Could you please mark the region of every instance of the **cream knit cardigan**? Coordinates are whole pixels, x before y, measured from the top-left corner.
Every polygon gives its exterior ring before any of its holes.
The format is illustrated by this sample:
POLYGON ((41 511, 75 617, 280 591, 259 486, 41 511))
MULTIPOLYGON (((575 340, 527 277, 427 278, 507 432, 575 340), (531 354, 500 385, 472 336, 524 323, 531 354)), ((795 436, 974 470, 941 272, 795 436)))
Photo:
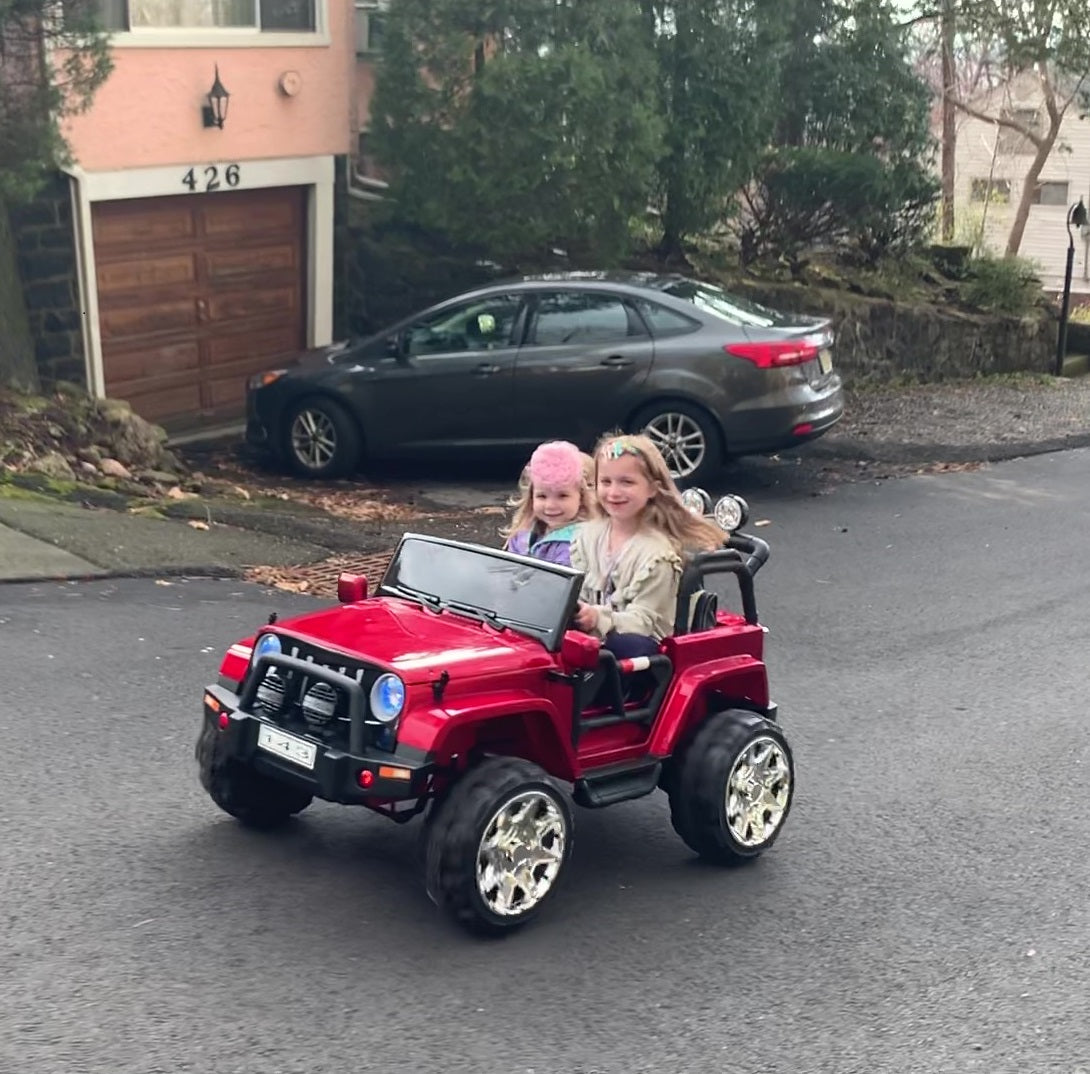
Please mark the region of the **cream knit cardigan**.
POLYGON ((660 640, 673 632, 680 578, 683 566, 681 557, 665 535, 655 530, 640 530, 624 547, 613 568, 613 591, 607 602, 601 597, 606 587, 606 565, 602 552, 609 524, 609 519, 586 522, 579 526, 571 543, 571 565, 585 574, 580 597, 583 602, 597 606, 599 610, 598 623, 593 633, 603 638, 611 632, 638 634, 660 640))

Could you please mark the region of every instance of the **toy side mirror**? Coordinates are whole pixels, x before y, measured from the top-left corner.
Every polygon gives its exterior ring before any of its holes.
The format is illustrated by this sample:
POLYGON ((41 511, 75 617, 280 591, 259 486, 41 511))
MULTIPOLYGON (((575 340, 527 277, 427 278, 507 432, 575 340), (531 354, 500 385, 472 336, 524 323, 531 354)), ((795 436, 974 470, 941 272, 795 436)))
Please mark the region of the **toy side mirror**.
POLYGON ((594 670, 598 665, 601 646, 600 640, 593 636, 577 630, 570 629, 565 632, 561 646, 560 654, 565 666, 572 669, 587 670, 594 670))
POLYGON ((337 594, 339 603, 352 603, 366 599, 368 595, 368 581, 366 576, 344 572, 339 575, 337 586, 337 594))

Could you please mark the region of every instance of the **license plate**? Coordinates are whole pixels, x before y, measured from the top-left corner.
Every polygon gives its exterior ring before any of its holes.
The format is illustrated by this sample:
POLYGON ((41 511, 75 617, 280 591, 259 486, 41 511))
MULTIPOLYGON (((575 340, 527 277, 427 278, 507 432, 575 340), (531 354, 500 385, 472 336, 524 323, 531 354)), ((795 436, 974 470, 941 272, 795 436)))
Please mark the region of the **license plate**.
POLYGON ((311 743, 263 723, 259 729, 257 744, 259 748, 290 761, 304 768, 313 769, 315 765, 317 746, 311 743))
POLYGON ((818 357, 820 370, 823 375, 831 372, 833 363, 831 351, 827 349, 822 349, 819 353, 818 357))

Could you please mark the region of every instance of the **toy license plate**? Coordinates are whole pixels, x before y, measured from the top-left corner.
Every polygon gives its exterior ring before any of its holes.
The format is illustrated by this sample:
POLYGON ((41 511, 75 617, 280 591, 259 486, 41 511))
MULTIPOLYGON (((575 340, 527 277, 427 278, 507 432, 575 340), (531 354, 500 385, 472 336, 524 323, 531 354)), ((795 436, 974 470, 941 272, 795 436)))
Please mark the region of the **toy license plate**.
POLYGON ((257 744, 259 748, 290 761, 295 764, 308 769, 314 769, 317 749, 316 745, 263 723, 259 729, 257 744))
POLYGON ((821 349, 818 357, 820 370, 823 375, 831 372, 833 363, 831 351, 827 349, 821 349))

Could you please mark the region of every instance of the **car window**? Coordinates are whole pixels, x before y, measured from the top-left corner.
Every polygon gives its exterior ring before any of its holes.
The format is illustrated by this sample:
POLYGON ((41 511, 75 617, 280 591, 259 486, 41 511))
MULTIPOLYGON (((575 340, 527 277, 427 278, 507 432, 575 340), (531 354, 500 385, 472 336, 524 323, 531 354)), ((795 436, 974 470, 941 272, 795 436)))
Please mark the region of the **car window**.
POLYGON ((729 294, 717 287, 689 280, 684 280, 665 288, 666 293, 689 302, 699 309, 715 314, 736 325, 751 327, 777 327, 792 323, 792 319, 754 302, 729 294))
POLYGON ((520 297, 512 293, 487 296, 445 308, 413 323, 405 331, 405 351, 409 356, 497 349, 510 346, 512 331, 521 303, 520 297))
POLYGON ((648 300, 641 299, 636 301, 640 312, 651 328, 653 335, 657 338, 678 335, 693 331, 700 327, 699 322, 648 300))
POLYGON ((576 343, 581 344, 605 343, 645 333, 622 299, 616 296, 576 291, 542 295, 539 299, 527 343, 544 346, 576 343))

